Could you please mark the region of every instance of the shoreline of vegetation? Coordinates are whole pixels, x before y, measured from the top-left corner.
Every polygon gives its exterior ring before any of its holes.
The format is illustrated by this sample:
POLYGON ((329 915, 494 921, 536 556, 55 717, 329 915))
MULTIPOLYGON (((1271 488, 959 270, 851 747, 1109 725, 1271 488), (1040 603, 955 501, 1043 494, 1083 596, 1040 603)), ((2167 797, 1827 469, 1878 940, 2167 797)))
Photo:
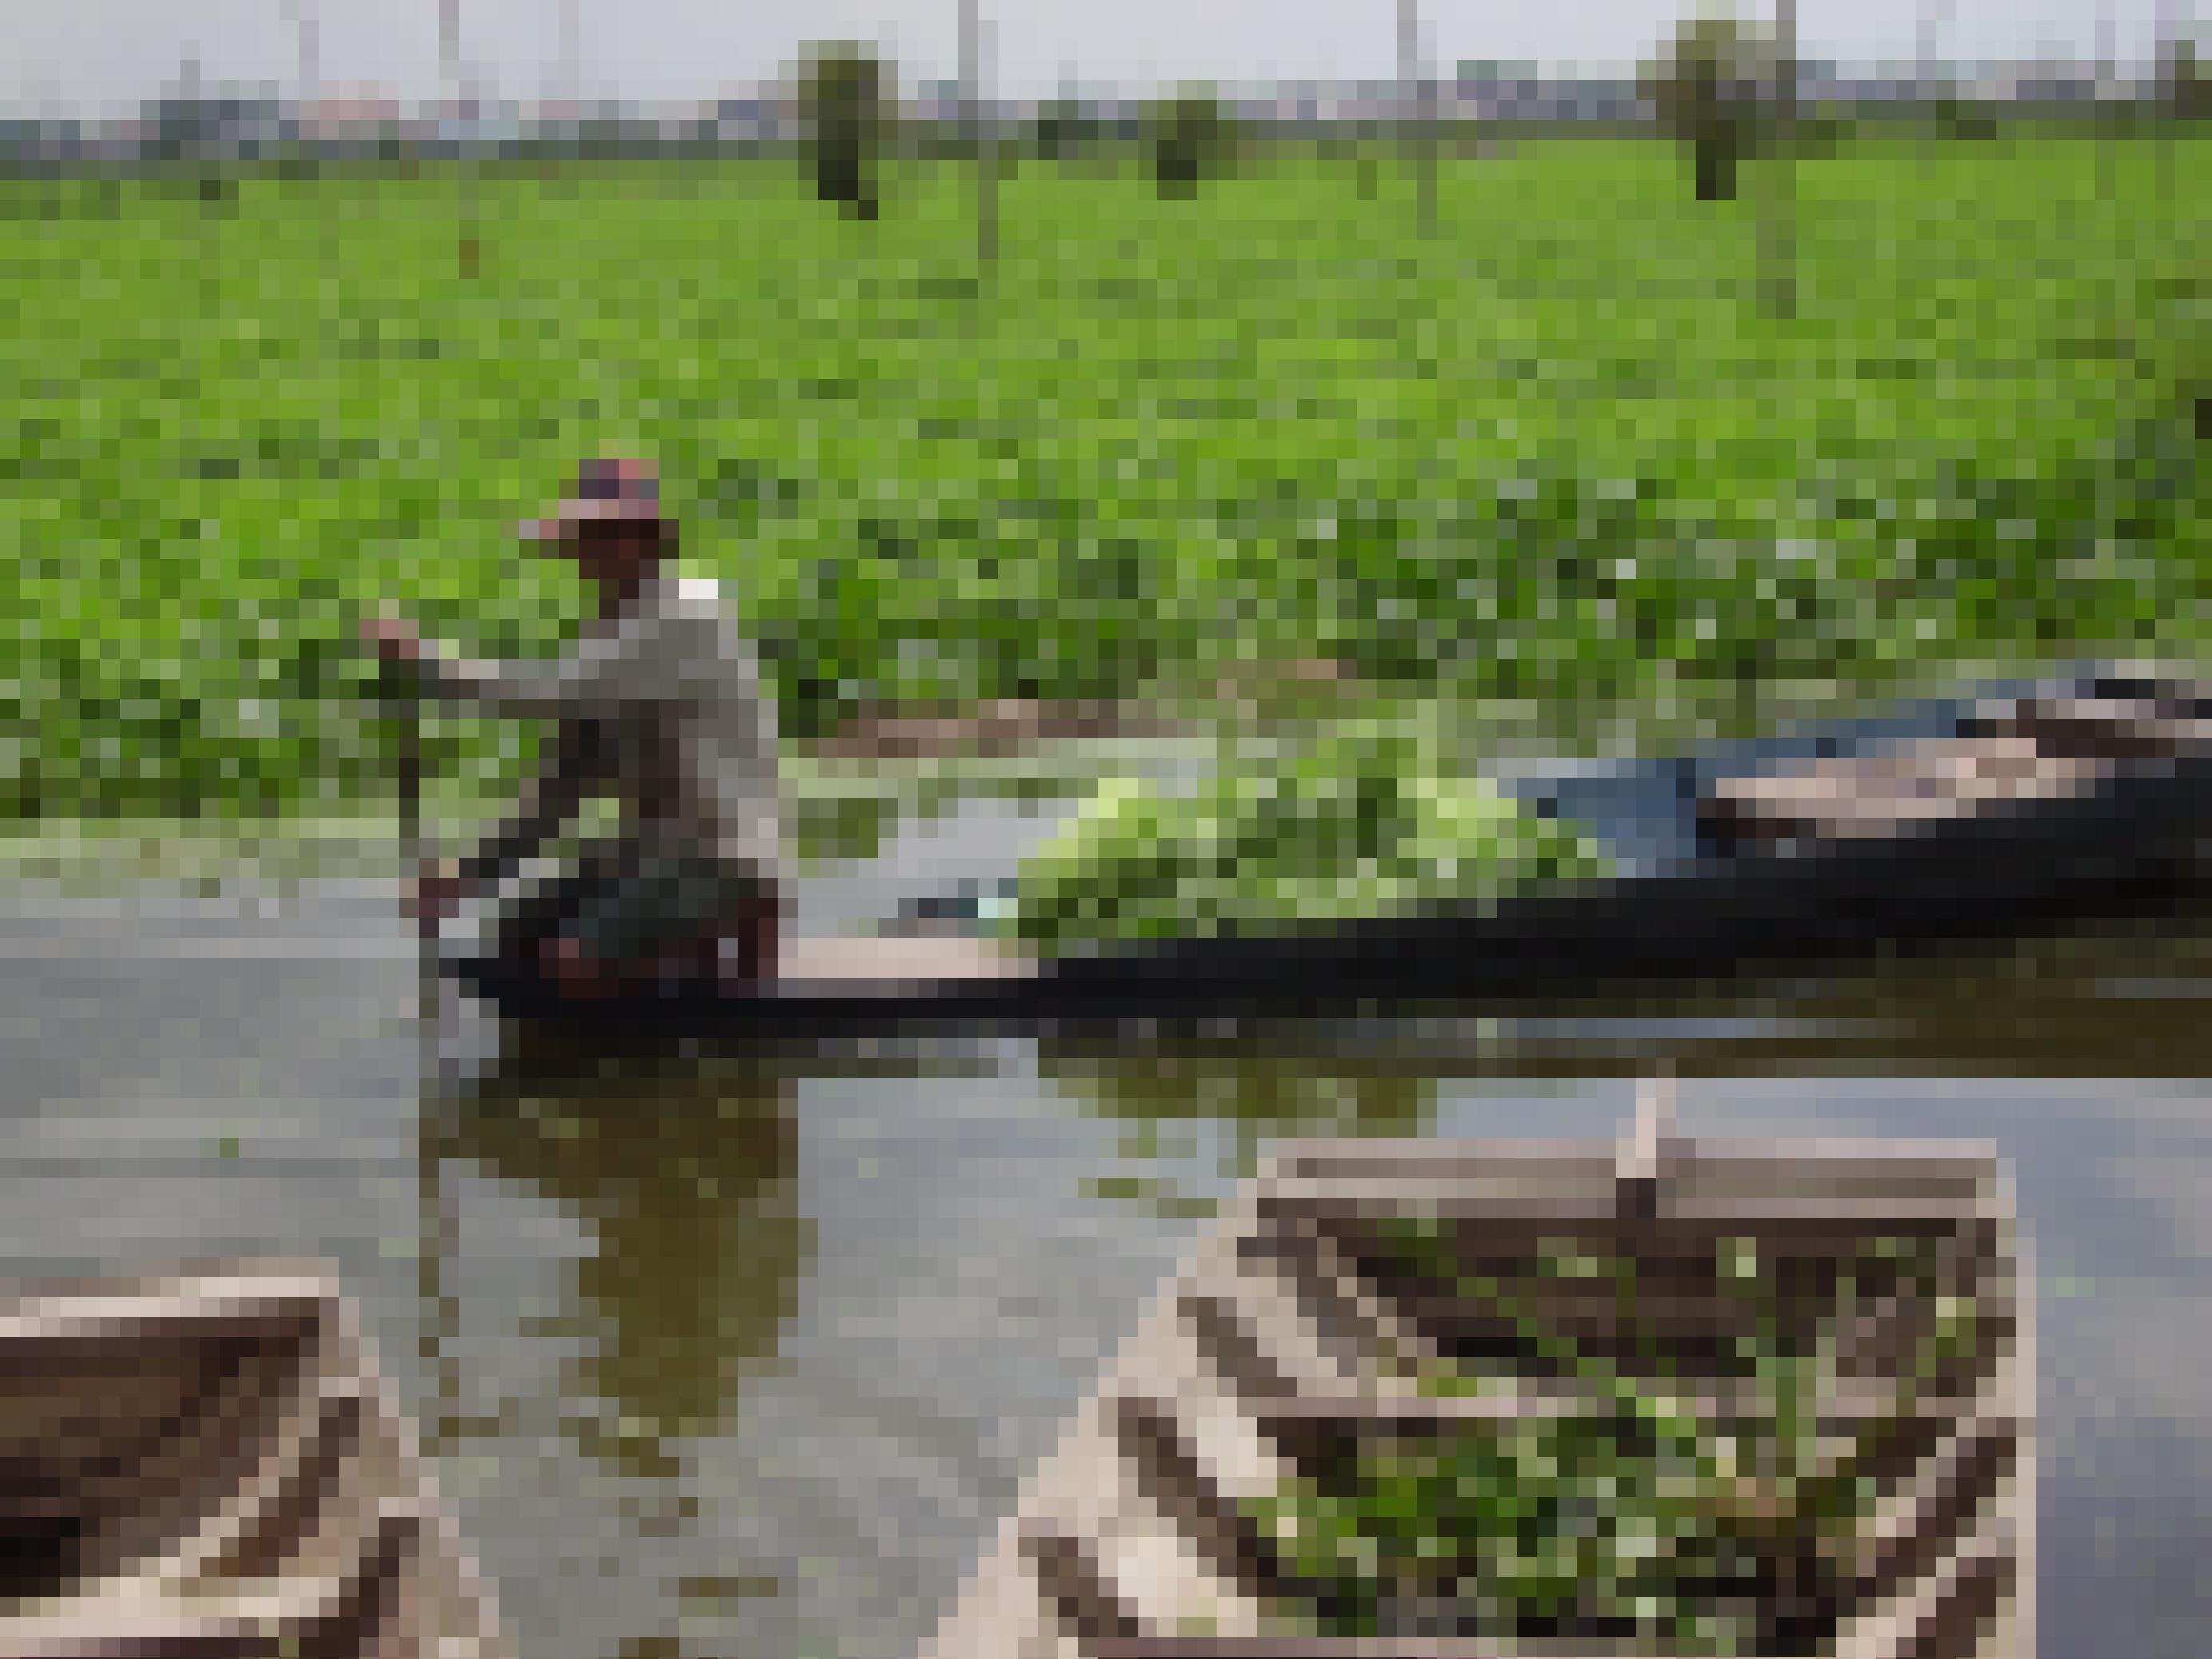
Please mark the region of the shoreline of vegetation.
MULTIPOLYGON (((2205 491, 2191 410, 2204 367, 2204 226, 2167 204, 2150 150, 2047 139, 1841 150, 1797 164, 1799 317, 1765 321, 1755 303, 1756 203, 1692 203, 1680 158, 1650 142, 1558 141, 1441 167, 1438 234, 1416 232, 1410 180, 1391 171, 1364 197, 1351 165, 1286 159, 1163 201, 1146 180, 1031 162, 1002 182, 1000 264, 976 283, 964 173, 955 164, 894 163, 876 222, 843 220, 783 163, 646 165, 481 181, 479 276, 454 272, 459 175, 241 181, 218 203, 125 180, 104 208, 64 179, 0 183, 7 210, 41 219, 0 276, 21 320, 0 362, 21 438, 0 478, 0 624, 13 635, 0 721, 0 820, 23 831, 112 817, 309 819, 381 793, 392 745, 364 715, 374 672, 352 638, 357 616, 396 603, 441 633, 494 653, 551 650, 582 608, 568 574, 514 553, 509 526, 554 490, 580 451, 627 446, 658 457, 694 568, 716 574, 759 637, 796 748, 872 707, 1030 698, 1113 702, 1162 683, 1194 704, 1240 659, 1332 658, 1389 697, 1540 708, 1531 726, 1668 720, 1662 704, 1764 708, 1791 684, 1870 693, 1960 664, 2195 653, 2212 614, 2205 491)), ((444 714, 428 723, 431 769, 489 799, 527 761, 526 732, 444 714)))

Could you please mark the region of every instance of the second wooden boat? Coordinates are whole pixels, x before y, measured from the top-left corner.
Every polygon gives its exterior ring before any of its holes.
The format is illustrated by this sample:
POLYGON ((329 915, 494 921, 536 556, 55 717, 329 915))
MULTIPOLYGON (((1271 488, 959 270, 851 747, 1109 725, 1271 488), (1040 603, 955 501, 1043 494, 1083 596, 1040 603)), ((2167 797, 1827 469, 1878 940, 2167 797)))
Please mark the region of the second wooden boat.
POLYGON ((2035 1510, 2030 1310, 2003 1168, 1986 1147, 1936 1143, 1692 1143, 1639 1134, 1618 1148, 1583 1142, 1317 1142, 1284 1148, 1194 1252, 1039 1468, 925 1652, 932 1659, 1659 1659, 1731 1650, 1752 1659, 2033 1659, 2035 1510), (1567 1420, 1650 1425, 1711 1447, 1719 1467, 1702 1470, 1670 1449, 1655 1504, 1637 1466, 1658 1443, 1640 1425, 1589 1489, 1559 1499, 1545 1468, 1472 1462, 1451 1490, 1398 1486, 1351 1534, 1340 1510, 1322 1539, 1363 1542, 1316 1552, 1276 1505, 1302 1488, 1294 1518, 1350 1470, 1402 1471, 1456 1437, 1479 1444, 1567 1420), (1786 1432, 1760 1439, 1771 1348, 1817 1355, 1786 1432), (1682 1571, 1706 1529, 1739 1538, 1759 1573, 1682 1571), (1577 1548, 1577 1571, 1528 1594, 1529 1564, 1577 1548), (1626 1516, 1656 1512, 1664 1534, 1637 1551, 1626 1516), (1681 1626, 1700 1606, 1734 1626, 1726 1640, 1681 1626), (1616 1601, 1599 1592, 1626 1564, 1632 1593, 1616 1601), (1435 1508, 1401 1507, 1425 1490, 1435 1508))

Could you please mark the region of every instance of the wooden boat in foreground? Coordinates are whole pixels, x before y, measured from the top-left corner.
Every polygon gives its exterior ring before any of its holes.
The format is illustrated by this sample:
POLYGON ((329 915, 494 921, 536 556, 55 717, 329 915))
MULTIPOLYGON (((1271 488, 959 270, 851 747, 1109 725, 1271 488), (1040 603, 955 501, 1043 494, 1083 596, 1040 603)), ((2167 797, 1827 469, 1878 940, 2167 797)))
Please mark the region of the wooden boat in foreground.
MULTIPOLYGON (((1247 1188, 1146 1317, 1041 1466, 925 1650, 927 1659, 1655 1659, 1689 1651, 1650 1610, 1632 1630, 1504 1628, 1496 1560, 1463 1533, 1431 1534, 1457 1554, 1445 1603, 1398 1627, 1316 1634, 1316 1586, 1263 1506, 1294 1475, 1311 1479, 1350 1439, 1400 1458, 1449 1434, 1485 1435, 1592 1408, 1589 1373, 1556 1364, 1523 1370, 1532 1328, 1607 1358, 1620 1376, 1727 1434, 1761 1386, 1723 1358, 1752 1319, 1722 1262, 1762 1261, 1778 1329, 1832 1329, 1835 1368, 1809 1417, 1816 1461, 1842 1457, 1855 1426, 1905 1424, 1875 1459, 1850 1464, 1860 1493, 1833 1534, 1841 1569, 1825 1612, 1788 1635, 1733 1649, 1754 1659, 1787 1651, 1832 1659, 2032 1659, 2034 1629, 2033 1358, 2027 1287, 2003 1168, 1986 1147, 1942 1143, 1691 1143, 1641 1132, 1619 1148, 1580 1142, 1335 1141, 1291 1145, 1247 1188), (1389 1225, 1411 1218, 1478 1280, 1394 1268, 1389 1225), (1835 1264, 1908 1241, 1932 1266, 1857 1295, 1835 1264), (1926 1336, 1966 1306, 1973 1335, 1936 1370, 1923 1367, 1926 1336), (1638 1295, 1624 1305, 1612 1278, 1579 1268, 1609 1259, 1634 1264, 1638 1295), (1426 1387, 1438 1361, 1483 1373, 1479 1391, 1426 1387)), ((1765 1582, 1731 1593, 1761 1604, 1758 1618, 1790 1618, 1802 1592, 1765 1582)), ((1771 1537, 1808 1523, 1782 1497, 1752 1525, 1771 1537)), ((1609 1504, 1571 1528, 1596 1537, 1609 1504)))
POLYGON ((258 1655, 379 1656, 495 1659, 502 1653, 488 1597, 437 1504, 407 1425, 371 1368, 349 1307, 329 1277, 313 1270, 257 1266, 175 1278, 33 1286, 0 1298, 0 1659, 242 1659, 258 1655))
POLYGON ((780 981, 763 990, 693 981, 598 1003, 572 998, 521 964, 494 959, 459 963, 458 975, 505 1016, 579 1024, 736 1036, 816 1034, 951 1022, 1021 1022, 1401 1010, 1413 1005, 1558 997, 1623 982, 1682 983, 1939 941, 2002 938, 2076 921, 2157 914, 2195 867, 2212 805, 2212 704, 2183 683, 2103 678, 1995 701, 1963 702, 1898 730, 1816 733, 1763 752, 1631 763, 1537 796, 1540 809, 1577 820, 1625 853, 1619 875, 1507 897, 1261 935, 1208 934, 1039 961, 962 937, 799 940, 788 947, 780 981))

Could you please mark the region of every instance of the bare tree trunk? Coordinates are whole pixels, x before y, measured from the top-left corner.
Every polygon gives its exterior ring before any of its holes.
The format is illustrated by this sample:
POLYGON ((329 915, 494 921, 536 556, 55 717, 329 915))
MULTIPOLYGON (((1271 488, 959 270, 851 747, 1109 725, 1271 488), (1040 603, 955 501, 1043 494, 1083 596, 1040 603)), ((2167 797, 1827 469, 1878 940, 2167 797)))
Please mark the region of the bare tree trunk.
POLYGON ((2109 0, 2100 5, 2098 22, 2099 49, 2097 71, 2096 129, 2094 138, 2099 161, 2098 171, 2100 201, 2109 205, 2115 199, 2118 146, 2113 134, 2105 130, 2106 99, 2116 76, 2113 35, 2115 24, 2109 0))
POLYGON ((1734 150, 1728 140, 1700 140, 1692 143, 1692 160, 1696 198, 1701 201, 1733 200, 1736 195, 1737 160, 1734 150))
POLYGON ((996 263, 998 246, 997 183, 994 135, 989 132, 983 106, 982 67, 984 56, 983 24, 977 15, 977 0, 962 0, 961 21, 964 123, 975 148, 977 257, 979 266, 987 270, 996 263))
POLYGON ((1771 112, 1771 164, 1759 171, 1766 176, 1761 197, 1762 290, 1766 314, 1778 320, 1790 320, 1796 314, 1796 141, 1798 67, 1797 56, 1796 0, 1776 0, 1775 46, 1777 76, 1771 112))
MULTIPOLYGON (((467 154, 465 136, 456 163, 461 176, 457 258, 460 276, 471 281, 477 276, 479 256, 478 216, 472 158, 467 154)), ((445 89, 459 115, 472 100, 463 100, 459 55, 459 0, 441 0, 441 64, 445 89)))
POLYGON ((1424 235, 1433 234, 1436 227, 1436 158, 1430 134, 1430 85, 1422 74, 1418 0, 1401 0, 1399 21, 1401 73, 1400 131, 1416 177, 1419 227, 1424 235))

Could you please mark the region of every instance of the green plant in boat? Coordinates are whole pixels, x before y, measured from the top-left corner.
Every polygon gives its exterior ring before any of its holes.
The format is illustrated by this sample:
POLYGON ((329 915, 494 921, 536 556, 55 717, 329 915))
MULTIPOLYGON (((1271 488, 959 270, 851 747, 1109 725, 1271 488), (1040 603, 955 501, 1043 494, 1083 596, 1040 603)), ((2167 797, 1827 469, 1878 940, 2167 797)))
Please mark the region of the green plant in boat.
POLYGON ((1298 1474, 1249 1511, 1273 1544, 1300 1622, 1332 1635, 1452 1633, 1485 1638, 1636 1638, 1694 1654, 1794 1650, 1832 1630, 1850 1594, 1862 1526, 1915 1433, 1917 1401, 1940 1369, 1970 1358, 1987 1328, 1971 1297, 1942 1295, 1929 1241, 1881 1238, 1838 1265, 1808 1303, 1790 1269, 1744 1238, 1719 1239, 1711 1264, 1712 1291, 1741 1304, 1741 1336, 1693 1364, 1626 1322, 1601 1352, 1583 1350, 1542 1309, 1546 1280, 1610 1287, 1626 1319, 1635 1311, 1640 1279, 1636 1261, 1559 1240, 1537 1251, 1527 1271, 1505 1277, 1470 1269, 1451 1228, 1434 1217, 1402 1217, 1375 1224, 1373 1263, 1430 1285, 1449 1285, 1492 1325, 1514 1333, 1502 1363, 1433 1362, 1417 1371, 1421 1392, 1434 1397, 1495 1392, 1539 1378, 1572 1390, 1567 1413, 1355 1433, 1301 1463, 1298 1474), (1892 1392, 1870 1414, 1838 1418, 1841 1335, 1866 1304, 1899 1296, 1930 1314, 1892 1392), (1744 1386, 1721 1395, 1709 1387, 1726 1377, 1744 1386))
POLYGON ((1610 866, 1587 838, 1480 782, 1445 775, 1431 745, 1415 737, 1364 729, 1332 733, 1278 768, 1231 767, 1189 796, 1127 780, 1107 781, 1060 835, 1024 863, 1009 930, 1026 942, 1055 951, 1100 941, 1165 938, 1219 927, 1270 928, 1406 910, 1423 904, 1492 898, 1529 884, 1598 877, 1610 866))

